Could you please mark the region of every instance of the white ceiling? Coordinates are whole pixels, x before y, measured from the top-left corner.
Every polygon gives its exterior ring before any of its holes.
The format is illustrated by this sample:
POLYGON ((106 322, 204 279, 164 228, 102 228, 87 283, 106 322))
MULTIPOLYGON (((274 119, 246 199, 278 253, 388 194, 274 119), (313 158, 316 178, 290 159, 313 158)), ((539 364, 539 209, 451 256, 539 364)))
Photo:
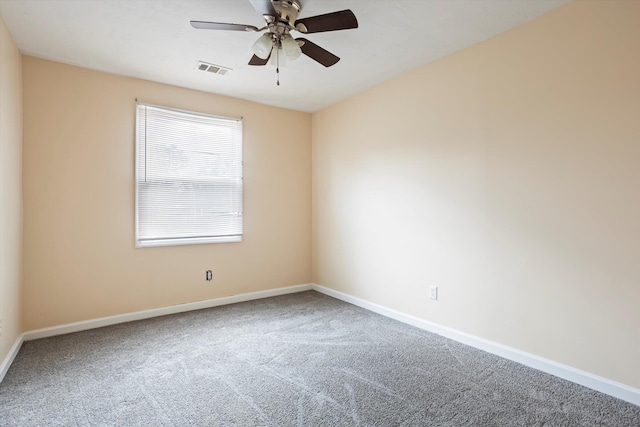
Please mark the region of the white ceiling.
POLYGON ((0 13, 21 51, 26 54, 83 67, 241 98, 271 105, 309 112, 314 112, 393 77, 489 38, 564 4, 566 0, 302 0, 301 18, 351 8, 359 22, 359 29, 312 34, 305 37, 340 57, 342 61, 328 69, 305 56, 281 69, 281 86, 276 86, 275 67, 251 67, 246 64, 252 55, 251 47, 258 34, 250 32, 196 30, 189 25, 190 20, 226 22, 263 26, 264 22, 247 0, 0 0, 0 13), (225 76, 198 71, 195 64, 200 60, 233 69, 225 76))

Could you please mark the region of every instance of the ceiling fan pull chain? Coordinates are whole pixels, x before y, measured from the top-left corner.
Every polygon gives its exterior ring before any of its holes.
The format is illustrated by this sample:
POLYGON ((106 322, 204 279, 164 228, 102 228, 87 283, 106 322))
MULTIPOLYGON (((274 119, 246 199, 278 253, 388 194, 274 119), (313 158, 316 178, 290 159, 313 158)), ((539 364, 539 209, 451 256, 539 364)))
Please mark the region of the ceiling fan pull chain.
POLYGON ((279 75, 279 49, 276 49, 276 61, 277 67, 276 65, 277 79, 277 86, 281 85, 280 84, 279 75))

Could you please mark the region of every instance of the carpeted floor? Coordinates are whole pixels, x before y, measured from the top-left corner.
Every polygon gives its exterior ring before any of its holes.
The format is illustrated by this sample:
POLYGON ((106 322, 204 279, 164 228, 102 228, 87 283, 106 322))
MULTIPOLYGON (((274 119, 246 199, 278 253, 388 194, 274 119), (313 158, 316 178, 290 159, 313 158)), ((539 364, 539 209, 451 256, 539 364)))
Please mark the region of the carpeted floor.
POLYGON ((625 402, 381 316, 315 292, 306 292, 108 327, 25 343, 0 387, 0 426, 597 426, 640 426, 640 407, 625 402))

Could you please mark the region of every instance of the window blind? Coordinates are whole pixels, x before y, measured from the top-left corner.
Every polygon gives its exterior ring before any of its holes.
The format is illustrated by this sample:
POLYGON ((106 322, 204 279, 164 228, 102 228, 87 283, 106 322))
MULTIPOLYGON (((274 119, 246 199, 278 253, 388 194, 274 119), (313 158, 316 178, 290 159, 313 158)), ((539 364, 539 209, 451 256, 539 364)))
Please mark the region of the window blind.
POLYGON ((243 229, 242 127, 243 121, 137 103, 136 158, 136 247, 166 245, 241 241, 243 229))

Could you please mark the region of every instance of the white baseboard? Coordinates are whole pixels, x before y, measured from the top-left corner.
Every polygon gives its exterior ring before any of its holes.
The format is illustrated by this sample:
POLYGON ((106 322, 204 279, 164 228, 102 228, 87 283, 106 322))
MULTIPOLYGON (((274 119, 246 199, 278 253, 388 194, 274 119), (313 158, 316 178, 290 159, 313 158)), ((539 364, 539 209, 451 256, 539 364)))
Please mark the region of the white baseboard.
POLYGON ((25 332, 16 341, 0 365, 0 383, 4 377, 24 341, 54 336, 122 323, 189 311, 202 309, 310 290, 314 290, 371 311, 454 340, 553 375, 640 406, 640 390, 572 367, 466 333, 431 322, 328 288, 315 284, 298 285, 249 293, 165 307, 106 317, 25 332))
POLYGON ((202 309, 248 301, 282 295, 306 291, 312 289, 312 285, 308 284, 299 285, 241 294, 231 296, 176 305, 106 317, 73 323, 30 331, 24 333, 24 341, 32 340, 102 327, 117 324, 172 314, 202 309))
POLYGON ((16 340, 5 357, 0 364, 0 383, 2 382, 9 368, 13 362, 21 347, 24 340, 24 334, 21 334, 16 340))
POLYGON ((49 337, 123 323, 166 315, 202 309, 271 297, 312 290, 312 284, 299 285, 254 292, 207 300, 147 310, 100 318, 29 331, 20 335, 0 365, 0 384, 16 356, 23 342, 26 341, 49 337))
POLYGON ((416 327, 451 339, 487 352, 578 384, 634 404, 640 406, 640 389, 635 388, 594 374, 510 347, 450 328, 409 315, 338 291, 315 284, 313 284, 312 289, 327 295, 416 327))

